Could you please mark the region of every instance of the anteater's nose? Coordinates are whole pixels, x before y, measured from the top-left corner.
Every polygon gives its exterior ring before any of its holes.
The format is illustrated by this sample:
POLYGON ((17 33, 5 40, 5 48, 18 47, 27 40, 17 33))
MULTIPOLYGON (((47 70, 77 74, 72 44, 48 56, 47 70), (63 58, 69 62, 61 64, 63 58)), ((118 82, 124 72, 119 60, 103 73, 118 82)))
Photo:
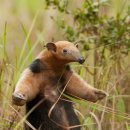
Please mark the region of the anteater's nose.
POLYGON ((85 59, 82 57, 81 56, 78 60, 80 64, 84 63, 85 59))

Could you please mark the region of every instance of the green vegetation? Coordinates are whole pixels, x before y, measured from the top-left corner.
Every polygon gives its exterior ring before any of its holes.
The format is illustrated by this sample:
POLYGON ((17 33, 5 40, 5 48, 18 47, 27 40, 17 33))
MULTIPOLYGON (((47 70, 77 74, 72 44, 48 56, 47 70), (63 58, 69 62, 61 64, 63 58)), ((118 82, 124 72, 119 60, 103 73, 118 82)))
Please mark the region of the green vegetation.
POLYGON ((79 44, 82 53, 86 59, 86 62, 82 65, 74 64, 73 67, 82 77, 95 87, 105 90, 109 95, 107 98, 96 103, 92 103, 75 99, 71 97, 72 101, 76 103, 75 109, 78 114, 83 126, 83 130, 130 130, 130 59, 130 0, 56 0, 18 0, 1 0, 0 7, 1 22, 0 27, 0 130, 23 130, 22 124, 25 119, 26 115, 24 117, 24 107, 17 107, 11 104, 11 96, 17 81, 23 69, 28 66, 37 54, 43 49, 46 42, 62 40, 68 40, 74 42, 74 44, 79 44))

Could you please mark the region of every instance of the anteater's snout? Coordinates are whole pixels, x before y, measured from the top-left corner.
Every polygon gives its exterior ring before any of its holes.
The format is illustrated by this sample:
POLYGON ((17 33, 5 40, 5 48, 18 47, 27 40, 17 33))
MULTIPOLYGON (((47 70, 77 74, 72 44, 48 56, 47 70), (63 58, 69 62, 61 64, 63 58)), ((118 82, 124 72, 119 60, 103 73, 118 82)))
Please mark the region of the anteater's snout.
POLYGON ((81 56, 78 60, 78 61, 80 64, 84 63, 85 59, 82 57, 81 56))

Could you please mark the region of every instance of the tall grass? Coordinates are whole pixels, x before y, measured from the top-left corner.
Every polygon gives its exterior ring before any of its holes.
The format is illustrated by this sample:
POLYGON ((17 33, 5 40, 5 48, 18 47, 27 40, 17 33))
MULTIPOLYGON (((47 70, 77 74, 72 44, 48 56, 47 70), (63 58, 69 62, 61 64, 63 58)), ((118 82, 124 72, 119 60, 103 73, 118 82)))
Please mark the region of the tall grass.
MULTIPOLYGON (((129 51, 129 42, 128 44, 128 48, 116 46, 114 46, 116 42, 121 38, 122 33, 126 27, 126 25, 120 26, 122 25, 118 21, 119 19, 117 18, 116 24, 110 26, 114 26, 111 28, 106 28, 99 30, 104 34, 101 42, 108 42, 108 44, 99 44, 101 43, 92 44, 96 42, 93 35, 93 28, 89 28, 90 34, 86 36, 86 34, 79 35, 79 33, 75 33, 70 26, 62 25, 63 21, 58 20, 58 26, 62 26, 59 32, 63 34, 63 39, 68 39, 72 41, 81 40, 86 40, 87 42, 83 42, 79 45, 81 45, 82 54, 86 57, 86 61, 84 65, 78 65, 76 64, 72 65, 73 69, 79 73, 81 77, 82 77, 97 88, 105 90, 109 95, 106 99, 93 103, 82 100, 78 100, 74 98, 66 96, 76 103, 75 108, 76 113, 78 114, 82 124, 84 130, 130 130, 130 94, 129 90, 130 78, 130 64, 129 60, 130 56, 129 51), (116 32, 113 27, 116 25, 119 25, 118 29, 122 28, 116 32), (106 29, 112 29, 114 30, 107 33, 106 29), (91 42, 93 43, 88 46, 88 42, 91 42), (115 37, 111 37, 112 32, 115 37), (118 33, 117 38, 115 35, 118 33), (108 37, 110 39, 104 39, 108 37)), ((40 37, 33 41, 31 35, 40 22, 41 18, 41 11, 39 11, 42 7, 38 2, 34 1, 30 3, 25 1, 20 0, 19 2, 15 1, 14 5, 19 7, 15 9, 18 14, 20 7, 21 11, 24 6, 28 6, 27 7, 26 13, 30 12, 31 22, 30 26, 26 27, 23 22, 20 26, 19 24, 21 30, 20 35, 23 35, 24 40, 20 49, 16 44, 16 49, 14 49, 14 56, 10 56, 10 52, 8 48, 10 46, 10 42, 15 42, 13 41, 9 41, 8 38, 10 34, 10 23, 6 22, 4 23, 4 27, 0 36, 0 130, 22 130, 24 121, 29 125, 35 130, 25 119, 29 113, 26 116, 24 113, 24 107, 19 107, 12 105, 11 100, 13 90, 22 70, 30 64, 34 58, 34 53, 39 45, 41 47, 39 43, 43 42, 40 37), (22 1, 25 4, 21 5, 22 1)), ((64 11, 70 15, 74 15, 66 11, 66 3, 61 5, 64 6, 62 7, 58 5, 58 9, 62 11, 57 14, 61 16, 66 20, 66 16, 61 14, 64 11), (61 9, 64 7, 65 10, 61 9)), ((124 9, 126 9, 124 5, 126 1, 125 0, 124 4, 120 4, 119 12, 124 9)), ((129 34, 126 33, 124 36, 130 40, 129 34)), ((105 12, 113 14, 113 12, 109 12, 110 8, 105 12)), ((90 22, 94 24, 89 26, 95 26, 94 20, 90 22)), ((83 5, 86 9, 89 6, 85 4, 83 5)), ((84 26, 84 22, 79 19, 80 22, 82 22, 82 26, 84 26)), ((122 17, 126 14, 123 11, 122 17)), ((14 39, 16 38, 14 33, 13 38, 14 39)), ((115 1, 111 1, 115 5, 115 1)), ((57 20, 53 18, 55 23, 57 20)), ((40 36, 44 33, 40 32, 40 36)), ((43 49, 38 49, 39 52, 43 49)), ((49 5, 45 6, 49 8, 49 5)), ((114 15, 115 17, 120 15, 114 15)), ((101 35, 98 35, 98 39, 101 35)), ((127 41, 121 41, 123 43, 127 41)), ((120 3, 117 1, 118 5, 120 3)), ((78 11, 74 13, 78 13, 79 9, 78 11)), ((74 1, 69 2, 73 3, 74 1)), ((116 13, 118 12, 117 8, 116 13)), ((81 13, 83 13, 81 9, 81 13)))
MULTIPOLYGON (((24 109, 19 107, 13 106, 11 102, 12 98, 12 94, 16 83, 23 69, 28 66, 31 61, 32 63, 33 57, 33 52, 36 46, 41 42, 38 38, 34 44, 31 43, 29 39, 32 32, 33 27, 34 28, 37 17, 39 13, 39 10, 38 10, 33 19, 32 23, 28 32, 27 32, 25 27, 23 26, 25 25, 21 25, 21 27, 25 36, 25 41, 22 47, 22 48, 17 51, 17 57, 14 61, 14 64, 8 57, 9 53, 7 51, 6 46, 8 46, 7 41, 8 25, 6 22, 5 25, 3 36, 1 39, 1 47, 0 68, 0 109, 0 129, 5 130, 19 130, 23 129, 23 128, 22 124, 26 117, 26 115, 25 114, 25 118, 23 114, 22 115, 21 112, 22 109, 22 113, 24 109)), ((29 125, 30 125, 26 120, 25 122, 29 125)), ((31 126, 32 128, 34 127, 32 126, 31 126)))

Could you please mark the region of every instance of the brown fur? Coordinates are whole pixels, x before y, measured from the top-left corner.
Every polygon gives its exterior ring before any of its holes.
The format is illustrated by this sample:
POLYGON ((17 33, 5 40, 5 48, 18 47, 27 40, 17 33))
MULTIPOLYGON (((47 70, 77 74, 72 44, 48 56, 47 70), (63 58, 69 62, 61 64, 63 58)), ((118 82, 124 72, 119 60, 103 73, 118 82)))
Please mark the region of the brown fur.
MULTIPOLYGON (((41 52, 36 59, 38 59, 42 62, 40 64, 38 63, 40 66, 39 68, 41 68, 41 72, 37 71, 33 72, 28 68, 24 71, 21 77, 16 86, 15 90, 13 94, 13 103, 17 105, 23 105, 28 102, 32 101, 37 95, 41 94, 47 100, 48 100, 51 105, 52 106, 58 98, 60 94, 58 90, 57 89, 57 85, 61 91, 62 91, 65 86, 66 86, 65 93, 80 98, 90 101, 95 102, 105 97, 106 96, 105 92, 102 91, 92 87, 88 84, 82 79, 74 72, 70 70, 65 69, 66 65, 67 64, 71 62, 82 62, 83 58, 82 58, 78 49, 72 43, 65 41, 60 41, 53 44, 54 43, 48 44, 47 45, 47 49, 41 52), (61 79, 60 84, 56 85, 59 80, 60 77, 61 79), (65 50, 68 49, 67 51, 63 52, 63 50, 65 50), (44 65, 44 67, 41 66, 44 65)), ((61 120, 63 120, 61 124, 65 126, 69 126, 69 124, 65 110, 62 106, 58 105, 60 106, 55 109, 60 109, 61 112, 63 116, 61 120)), ((64 130, 70 130, 66 128, 65 128, 64 130)))

